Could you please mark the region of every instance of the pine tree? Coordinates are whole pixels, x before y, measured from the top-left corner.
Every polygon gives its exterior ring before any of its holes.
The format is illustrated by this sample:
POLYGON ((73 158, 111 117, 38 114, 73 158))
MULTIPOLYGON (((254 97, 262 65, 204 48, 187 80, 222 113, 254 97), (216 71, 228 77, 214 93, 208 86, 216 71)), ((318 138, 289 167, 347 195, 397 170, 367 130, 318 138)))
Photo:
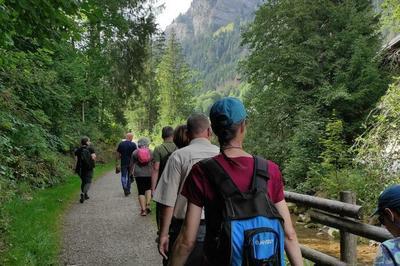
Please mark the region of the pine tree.
POLYGON ((176 39, 174 34, 171 34, 166 47, 165 52, 158 67, 157 78, 159 86, 160 108, 159 116, 160 114, 160 123, 164 125, 170 124, 174 124, 179 121, 186 119, 188 115, 192 112, 193 108, 192 98, 195 85, 192 81, 193 75, 182 54, 182 50, 180 45, 176 39))
POLYGON ((159 87, 156 78, 157 67, 160 62, 165 42, 164 36, 161 35, 149 41, 146 51, 146 59, 142 74, 142 82, 138 85, 138 89, 136 94, 130 98, 129 110, 126 112, 130 128, 134 130, 134 132, 153 132, 160 116, 158 116, 159 110, 159 87))
POLYGON ((388 81, 385 72, 379 69, 380 59, 377 55, 382 43, 377 34, 378 20, 369 0, 346 0, 342 1, 324 0, 283 0, 266 2, 257 12, 255 19, 244 34, 244 43, 250 47, 250 54, 244 64, 244 71, 252 87, 247 96, 247 104, 250 110, 251 122, 249 141, 251 147, 259 146, 257 152, 263 154, 283 164, 285 173, 290 185, 295 185, 304 180, 310 165, 320 161, 320 153, 325 149, 318 143, 325 126, 334 111, 338 119, 343 121, 343 139, 349 146, 361 132, 361 125, 369 111, 386 90, 388 81))

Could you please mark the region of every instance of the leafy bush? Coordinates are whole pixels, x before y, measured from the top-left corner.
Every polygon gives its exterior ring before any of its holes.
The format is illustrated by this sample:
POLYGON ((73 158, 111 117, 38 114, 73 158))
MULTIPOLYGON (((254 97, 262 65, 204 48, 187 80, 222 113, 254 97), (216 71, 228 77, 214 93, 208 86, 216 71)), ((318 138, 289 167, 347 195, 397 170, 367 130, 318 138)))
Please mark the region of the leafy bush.
POLYGON ((245 103, 249 111, 250 123, 247 142, 253 151, 276 161, 281 165, 289 185, 294 187, 306 180, 310 166, 321 163, 324 150, 319 139, 323 138, 324 129, 330 118, 335 117, 341 121, 343 130, 339 138, 347 145, 352 145, 363 130, 361 126, 369 112, 384 93, 390 80, 385 69, 380 67, 381 58, 379 53, 382 45, 377 32, 379 24, 370 1, 300 1, 283 0, 279 1, 267 1, 258 9, 254 20, 243 33, 243 43, 249 46, 249 54, 241 67, 251 87, 245 95, 245 103))

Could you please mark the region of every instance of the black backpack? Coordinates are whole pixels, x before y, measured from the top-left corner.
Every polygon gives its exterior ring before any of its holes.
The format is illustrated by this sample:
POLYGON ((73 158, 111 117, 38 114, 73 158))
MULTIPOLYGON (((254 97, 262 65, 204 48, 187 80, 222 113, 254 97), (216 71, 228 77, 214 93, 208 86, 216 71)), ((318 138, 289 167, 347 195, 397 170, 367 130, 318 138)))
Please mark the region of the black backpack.
POLYGON ((92 157, 91 154, 90 150, 86 147, 82 147, 81 152, 81 169, 92 170, 94 167, 95 169, 95 162, 92 157))
POLYGON ((171 155, 176 149, 176 148, 175 146, 174 150, 170 151, 162 144, 160 145, 167 151, 167 155, 165 157, 161 158, 160 163, 158 175, 158 179, 160 178, 163 171, 166 165, 168 160, 171 155))
POLYGON ((204 160, 200 162, 200 166, 204 173, 204 175, 216 192, 217 201, 205 205, 206 231, 204 246, 205 259, 209 265, 233 265, 237 266, 276 265, 284 265, 284 239, 283 220, 273 204, 267 196, 268 166, 268 161, 259 157, 254 157, 254 171, 250 190, 242 193, 236 186, 220 164, 213 158, 204 160))

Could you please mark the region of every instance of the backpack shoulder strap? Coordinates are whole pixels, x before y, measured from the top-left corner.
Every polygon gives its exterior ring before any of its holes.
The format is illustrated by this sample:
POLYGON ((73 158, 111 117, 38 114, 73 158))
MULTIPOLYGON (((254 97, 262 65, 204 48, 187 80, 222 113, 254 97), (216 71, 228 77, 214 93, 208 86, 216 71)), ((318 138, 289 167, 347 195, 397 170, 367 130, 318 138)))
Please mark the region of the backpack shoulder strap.
POLYGON ((269 179, 268 168, 268 161, 265 159, 259 156, 254 156, 254 164, 255 164, 254 168, 254 172, 252 182, 252 188, 255 189, 256 187, 260 189, 265 190, 267 193, 267 183, 269 179))
POLYGON ((166 145, 161 144, 160 146, 162 146, 167 153, 169 153, 168 149, 164 146, 166 145))
POLYGON ((172 154, 175 150, 172 151, 168 150, 168 148, 163 144, 161 144, 161 145, 167 153, 168 154, 172 154))
POLYGON ((237 193, 241 193, 234 183, 230 177, 219 163, 213 158, 211 158, 200 161, 199 164, 206 178, 209 180, 210 184, 214 185, 218 191, 220 191, 223 197, 224 198, 228 198, 237 193))
POLYGON ((84 146, 83 148, 82 146, 82 155, 83 153, 90 154, 90 149, 89 151, 88 147, 84 146))

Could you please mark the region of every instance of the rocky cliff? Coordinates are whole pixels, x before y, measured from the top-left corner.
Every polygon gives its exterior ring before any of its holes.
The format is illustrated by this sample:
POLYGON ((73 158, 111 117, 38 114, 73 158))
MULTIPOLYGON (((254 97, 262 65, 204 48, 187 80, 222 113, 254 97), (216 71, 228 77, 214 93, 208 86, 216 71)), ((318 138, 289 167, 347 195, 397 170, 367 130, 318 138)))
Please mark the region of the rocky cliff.
POLYGON ((174 20, 172 24, 167 27, 166 32, 168 33, 174 30, 178 38, 182 40, 188 37, 197 37, 202 34, 218 30, 220 28, 232 22, 240 20, 246 20, 251 17, 256 9, 263 1, 261 0, 193 0, 191 6, 187 12, 174 20))
POLYGON ((243 25, 253 18, 257 7, 262 4, 263 0, 193 0, 189 10, 175 19, 172 24, 167 27, 166 32, 167 38, 173 31, 177 39, 181 42, 186 59, 190 66, 198 72, 201 80, 204 82, 203 91, 213 90, 218 89, 222 91, 226 91, 226 86, 236 86, 236 69, 237 63, 243 54, 244 48, 240 46, 240 30, 243 25))

